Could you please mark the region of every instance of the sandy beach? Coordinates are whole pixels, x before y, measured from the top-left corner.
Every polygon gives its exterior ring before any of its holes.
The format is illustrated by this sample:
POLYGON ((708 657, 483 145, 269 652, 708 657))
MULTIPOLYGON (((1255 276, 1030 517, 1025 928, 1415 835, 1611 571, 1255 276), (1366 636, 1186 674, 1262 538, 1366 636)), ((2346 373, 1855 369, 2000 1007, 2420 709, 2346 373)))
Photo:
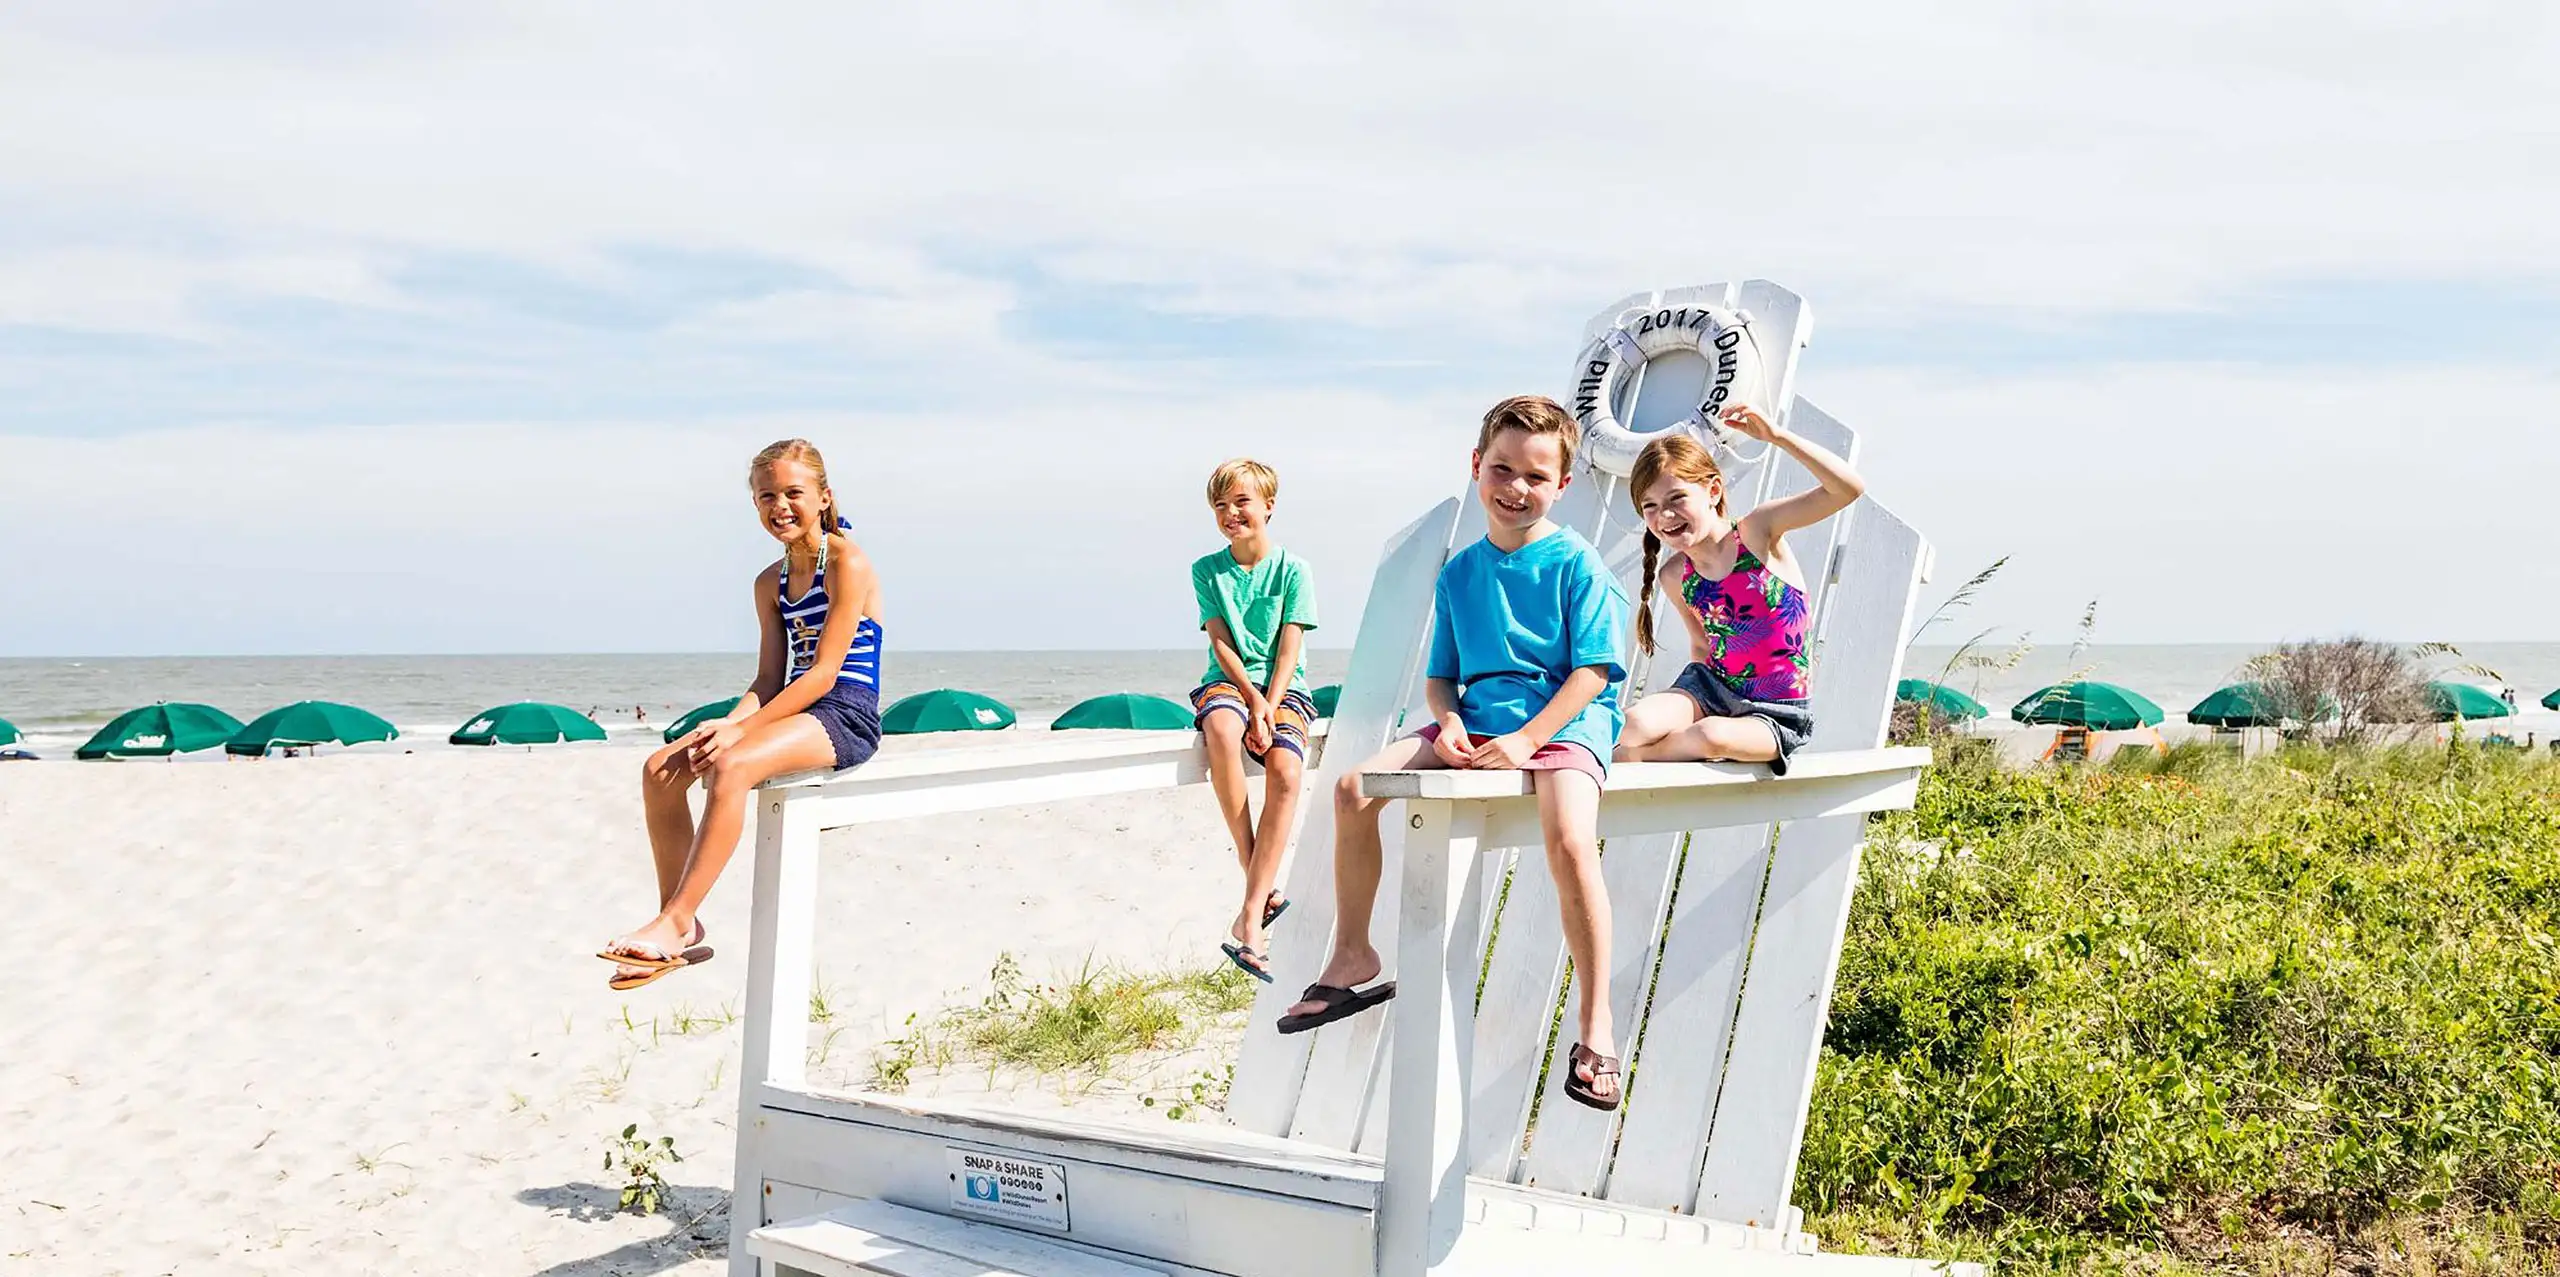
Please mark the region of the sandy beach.
MULTIPOLYGON (((720 958, 629 995, 610 993, 592 949, 648 913, 653 893, 636 789, 639 750, 600 748, 324 758, 246 765, 140 763, 0 768, 0 860, 18 888, 16 966, 0 988, 0 1274, 290 1273, 712 1274, 722 1270, 745 962, 746 860, 736 861, 704 914, 720 958), (616 1212, 617 1179, 600 1170, 609 1137, 632 1125, 676 1141, 675 1198, 657 1217, 616 1212)), ((813 1038, 829 1070, 855 1076, 911 1014, 984 996, 991 966, 1009 952, 1037 979, 1093 959, 1151 971, 1209 966, 1232 900, 1234 866, 1204 791, 1181 800, 1122 798, 872 827, 825 837, 818 972, 833 1015, 813 1038)))

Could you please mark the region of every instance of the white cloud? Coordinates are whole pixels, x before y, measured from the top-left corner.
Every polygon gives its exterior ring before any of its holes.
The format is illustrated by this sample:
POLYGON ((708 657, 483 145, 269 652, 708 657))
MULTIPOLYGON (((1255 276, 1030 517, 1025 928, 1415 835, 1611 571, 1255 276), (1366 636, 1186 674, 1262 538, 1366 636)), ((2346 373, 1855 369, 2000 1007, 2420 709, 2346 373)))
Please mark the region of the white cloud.
POLYGON ((345 254, 253 254, 196 258, 165 252, 69 247, 0 258, 0 325, 22 325, 82 331, 127 333, 192 340, 218 340, 223 330, 202 314, 205 303, 221 299, 286 297, 381 306, 398 305, 396 296, 362 260, 345 254))
POLYGON ((1496 5, 1420 9, 810 5, 750 18, 677 6, 455 6, 315 51, 290 16, 244 17, 229 39, 183 47, 68 20, 0 36, 0 114, 46 124, 0 135, 0 179, 20 196, 199 220, 235 238, 484 251, 565 261, 615 244, 683 244, 817 261, 928 246, 1052 257, 1107 281, 1158 284, 1205 307, 1329 316, 1423 315, 1455 301, 1571 305, 1626 281, 1759 273, 1787 279, 1846 313, 1966 303, 2072 310, 2180 304, 2273 279, 2560 271, 2540 210, 2552 206, 2560 104, 2540 83, 2560 46, 2538 6, 2468 5, 2409 18, 2382 4, 2247 9, 2192 3, 2126 12, 1869 4, 1768 9, 1496 5))

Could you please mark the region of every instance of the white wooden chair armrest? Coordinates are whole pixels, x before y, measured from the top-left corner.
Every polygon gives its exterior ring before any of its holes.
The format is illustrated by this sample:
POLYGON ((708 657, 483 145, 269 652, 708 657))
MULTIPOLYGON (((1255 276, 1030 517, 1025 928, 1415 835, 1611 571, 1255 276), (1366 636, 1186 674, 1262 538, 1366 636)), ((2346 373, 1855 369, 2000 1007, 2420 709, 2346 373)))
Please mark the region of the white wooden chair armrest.
MULTIPOLYGON (((1606 795, 1769 783, 1782 784, 1848 776, 1898 773, 1928 766, 1933 752, 1925 747, 1902 747, 1800 754, 1790 760, 1790 770, 1784 777, 1770 774, 1765 764, 1702 762, 1623 763, 1614 765, 1604 791, 1606 795)), ((1437 769, 1363 772, 1363 793, 1371 798, 1487 800, 1534 795, 1534 773, 1522 771, 1437 769)))
MULTIPOLYGON (((854 769, 795 772, 767 780, 760 789, 798 799, 825 797, 836 807, 825 816, 824 829, 879 819, 974 810, 1185 785, 1207 780, 1206 752, 1200 733, 1155 733, 1097 738, 1062 733, 1068 738, 1009 743, 999 747, 917 751, 878 758, 854 769)), ((1330 724, 1319 720, 1309 731, 1310 744, 1320 745, 1330 724)), ((1260 769, 1248 762, 1248 775, 1260 769)))
MULTIPOLYGON (((1603 838, 1813 818, 1911 807, 1915 799, 1919 775, 1931 763, 1932 751, 1919 746, 1798 754, 1785 777, 1770 775, 1764 765, 1721 763, 1632 763, 1615 766, 1604 790, 1597 832, 1603 838)), ((1371 797, 1422 803, 1451 802, 1480 812, 1484 847, 1534 846, 1541 842, 1532 772, 1487 770, 1406 770, 1362 773, 1364 792, 1371 797)))

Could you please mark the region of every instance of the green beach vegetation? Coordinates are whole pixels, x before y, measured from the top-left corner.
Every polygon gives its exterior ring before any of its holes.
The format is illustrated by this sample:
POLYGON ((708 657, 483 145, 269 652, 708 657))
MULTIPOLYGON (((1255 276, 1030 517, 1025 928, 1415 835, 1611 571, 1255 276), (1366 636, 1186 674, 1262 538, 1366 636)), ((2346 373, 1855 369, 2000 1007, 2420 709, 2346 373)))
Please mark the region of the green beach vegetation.
POLYGON ((951 1008, 930 1017, 910 1017, 907 1033, 875 1050, 869 1084, 881 1090, 904 1090, 917 1069, 942 1070, 962 1062, 1016 1070, 1031 1076, 1068 1076, 1095 1082, 1136 1057, 1187 1047, 1214 1024, 1237 1022, 1251 1004, 1253 985, 1241 971, 1226 965, 1180 972, 1140 973, 1087 963, 1074 973, 1050 983, 1030 983, 1017 960, 1008 952, 990 974, 991 991, 977 1005, 951 1008))
POLYGON ((2289 749, 2251 762, 2207 745, 2127 752, 2111 765, 2002 769, 1984 741, 1943 738, 1914 810, 1878 820, 1853 909, 1795 1194, 1829 1247, 1999 1261, 2003 1273, 2560 1273, 2560 763, 2478 745, 2289 749))

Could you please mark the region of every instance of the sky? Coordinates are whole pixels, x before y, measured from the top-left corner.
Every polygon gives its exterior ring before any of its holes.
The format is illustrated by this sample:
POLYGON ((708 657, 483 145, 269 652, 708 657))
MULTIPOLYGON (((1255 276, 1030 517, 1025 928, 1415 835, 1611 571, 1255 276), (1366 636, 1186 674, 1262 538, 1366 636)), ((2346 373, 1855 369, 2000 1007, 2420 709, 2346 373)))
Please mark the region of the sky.
POLYGON ((1766 277, 1807 297, 1816 318, 1797 388, 1861 433, 1870 488, 1936 545, 1936 593, 2007 556, 1959 627, 2066 641, 2094 597, 2100 642, 2266 641, 2354 632, 2399 639, 2560 640, 2560 94, 2560 15, 2536 4, 2039 5, 801 5, 298 3, 203 6, 21 0, 0 13, 0 655, 723 650, 753 645, 750 577, 772 554, 745 495, 746 459, 776 437, 816 441, 884 583, 891 642, 918 648, 1180 647, 1198 642, 1183 567, 1219 545, 1200 486, 1220 458, 1252 453, 1282 473, 1277 533, 1315 566, 1330 642, 1347 643, 1382 539, 1462 484, 1476 418, 1507 394, 1565 392, 1582 322, 1641 288, 1766 277))

